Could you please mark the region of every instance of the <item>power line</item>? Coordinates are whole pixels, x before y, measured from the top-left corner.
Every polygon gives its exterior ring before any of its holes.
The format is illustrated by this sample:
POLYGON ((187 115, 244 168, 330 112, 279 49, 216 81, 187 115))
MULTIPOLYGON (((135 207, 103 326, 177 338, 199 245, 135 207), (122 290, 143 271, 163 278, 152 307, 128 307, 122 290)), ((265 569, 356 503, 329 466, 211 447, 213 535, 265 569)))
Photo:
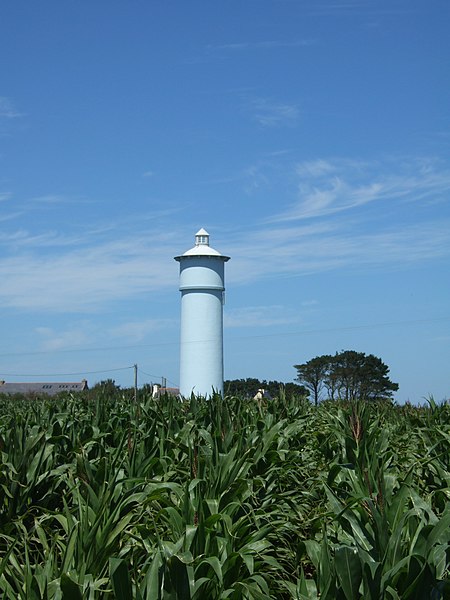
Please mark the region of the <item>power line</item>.
POLYGON ((438 318, 420 319, 400 321, 396 321, 358 325, 352 325, 341 327, 321 329, 315 329, 299 331, 270 333, 244 336, 239 336, 228 338, 229 341, 249 339, 276 337, 295 336, 307 335, 321 333, 330 333, 344 331, 361 330, 382 327, 389 327, 401 325, 409 325, 423 323, 437 322, 450 320, 450 317, 440 317, 438 318))
POLYGON ((179 386, 179 384, 172 381, 166 378, 165 378, 167 383, 171 384, 172 386, 173 387, 178 388, 179 386))
MULTIPOLYGON (((245 339, 256 339, 278 337, 310 335, 311 334, 368 329, 382 327, 388 327, 410 325, 430 323, 450 320, 450 316, 445 316, 441 317, 395 321, 357 325, 352 325, 340 327, 282 332, 257 334, 227 337, 225 341, 237 341, 245 339)), ((146 344, 142 344, 102 347, 92 347, 88 348, 78 347, 74 347, 69 349, 47 350, 27 352, 15 352, 1 353, 0 358, 4 357, 25 356, 82 352, 93 352, 146 348, 178 345, 179 341, 171 342, 158 342, 146 344)), ((213 341, 212 340, 196 340, 189 343, 206 342, 213 341)))
POLYGON ((113 346, 101 347, 74 347, 67 349, 44 350, 27 352, 15 352, 1 353, 0 357, 23 356, 57 354, 80 352, 86 353, 87 352, 95 352, 115 350, 121 350, 138 348, 167 346, 172 345, 177 345, 177 340, 172 342, 166 342, 143 344, 113 346))
POLYGON ((141 373, 153 379, 153 380, 158 379, 165 379, 165 381, 169 383, 174 387, 179 387, 178 384, 172 381, 161 375, 154 375, 147 373, 140 368, 139 371, 139 373, 141 373))
MULTIPOLYGON (((174 382, 163 376, 160 376, 150 375, 148 376, 152 378, 150 383, 155 383, 156 380, 160 380, 161 382, 165 382, 165 384, 168 384, 174 388, 179 388, 179 384, 174 382)), ((143 373, 146 375, 142 370, 139 370, 138 378, 141 385, 144 384, 148 384, 149 382, 143 378, 142 378, 140 374, 143 373)))
POLYGON ((149 377, 156 379, 160 379, 163 377, 160 375, 153 375, 148 373, 144 371, 143 371, 140 367, 139 372, 149 377))
POLYGON ((57 373, 35 374, 30 374, 6 373, 2 373, 2 376, 13 377, 47 377, 70 376, 81 375, 94 374, 114 372, 133 369, 134 365, 133 366, 111 369, 92 371, 88 371, 65 373, 57 373))
MULTIPOLYGON (((136 372, 137 368, 137 365, 132 365, 132 366, 109 369, 91 371, 87 371, 64 373, 29 374, 17 373, 0 373, 1 377, 34 377, 38 378, 49 377, 76 376, 87 375, 92 374, 109 373, 114 372, 134 369, 136 372)), ((175 383, 160 375, 152 375, 147 373, 140 368, 137 374, 139 378, 141 373, 153 379, 164 379, 170 383, 175 387, 179 385, 175 383)))

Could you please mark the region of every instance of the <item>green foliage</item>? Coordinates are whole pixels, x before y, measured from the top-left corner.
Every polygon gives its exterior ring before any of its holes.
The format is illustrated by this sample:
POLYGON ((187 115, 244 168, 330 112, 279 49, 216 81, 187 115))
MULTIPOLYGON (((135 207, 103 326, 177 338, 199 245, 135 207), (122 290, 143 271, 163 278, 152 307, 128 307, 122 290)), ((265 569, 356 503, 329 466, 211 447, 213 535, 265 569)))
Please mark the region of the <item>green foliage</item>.
POLYGON ((323 402, 316 408, 306 400, 284 393, 262 404, 237 396, 192 399, 183 403, 169 395, 156 400, 141 392, 136 403, 128 390, 100 390, 39 401, 8 399, 0 400, 0 597, 7 599, 135 599, 139 600, 350 599, 430 599, 448 597, 450 544, 450 407, 430 401, 428 407, 395 407, 391 403, 323 402))
POLYGON ((324 355, 312 359, 306 363, 294 366, 297 370, 297 381, 301 382, 312 394, 313 399, 316 407, 320 399, 321 393, 324 386, 333 358, 332 356, 324 355))
POLYGON ((391 398, 394 391, 398 390, 398 384, 391 382, 388 376, 389 369, 380 358, 360 352, 352 351, 343 351, 332 356, 326 355, 316 357, 303 364, 295 365, 297 372, 297 380, 305 386, 312 394, 316 406, 319 402, 323 388, 327 390, 329 400, 339 399, 349 401, 362 400, 385 400, 391 398))
POLYGON ((253 398, 259 389, 264 389, 272 397, 278 397, 280 394, 280 390, 288 396, 295 396, 299 397, 308 395, 308 390, 303 386, 290 382, 284 383, 277 381, 272 381, 260 380, 253 378, 245 378, 247 379, 226 380, 224 383, 225 394, 229 396, 241 396, 251 398, 253 398))

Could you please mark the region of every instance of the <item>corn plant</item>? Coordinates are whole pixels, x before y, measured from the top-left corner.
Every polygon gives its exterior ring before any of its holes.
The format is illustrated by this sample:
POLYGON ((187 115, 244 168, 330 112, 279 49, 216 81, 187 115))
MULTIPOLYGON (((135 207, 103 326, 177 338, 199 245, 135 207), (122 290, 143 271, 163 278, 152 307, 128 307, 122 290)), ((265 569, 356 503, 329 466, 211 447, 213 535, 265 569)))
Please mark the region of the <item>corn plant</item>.
POLYGON ((167 395, 155 400, 141 391, 136 400, 128 390, 112 393, 101 390, 46 399, 0 398, 0 590, 2 599, 60 599, 217 600, 338 598, 347 599, 444 598, 448 596, 450 513, 449 406, 437 406, 431 398, 425 407, 397 407, 389 403, 325 403, 314 408, 303 398, 287 397, 281 389, 279 398, 261 403, 236 397, 204 399, 193 397, 186 403, 167 395))

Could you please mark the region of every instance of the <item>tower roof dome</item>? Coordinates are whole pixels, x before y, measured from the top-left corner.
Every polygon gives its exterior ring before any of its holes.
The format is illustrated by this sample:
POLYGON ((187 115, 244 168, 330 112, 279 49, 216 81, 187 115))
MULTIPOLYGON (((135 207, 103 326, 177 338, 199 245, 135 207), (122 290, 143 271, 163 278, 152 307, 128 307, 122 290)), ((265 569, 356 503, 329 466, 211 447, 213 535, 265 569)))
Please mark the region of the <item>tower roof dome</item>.
POLYGON ((183 257, 204 256, 215 257, 219 257, 225 261, 229 261, 229 257, 223 255, 209 245, 209 240, 210 236, 208 232, 202 227, 195 235, 195 246, 185 252, 183 255, 174 257, 178 261, 183 257))

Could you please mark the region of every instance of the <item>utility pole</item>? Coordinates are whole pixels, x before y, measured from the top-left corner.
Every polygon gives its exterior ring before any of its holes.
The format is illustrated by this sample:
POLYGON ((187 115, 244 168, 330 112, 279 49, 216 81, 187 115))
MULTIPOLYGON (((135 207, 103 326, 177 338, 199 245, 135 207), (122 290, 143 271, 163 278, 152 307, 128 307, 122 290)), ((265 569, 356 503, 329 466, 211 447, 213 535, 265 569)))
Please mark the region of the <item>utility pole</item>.
POLYGON ((137 397, 138 379, 138 365, 136 364, 134 364, 134 398, 135 404, 137 401, 137 397))

